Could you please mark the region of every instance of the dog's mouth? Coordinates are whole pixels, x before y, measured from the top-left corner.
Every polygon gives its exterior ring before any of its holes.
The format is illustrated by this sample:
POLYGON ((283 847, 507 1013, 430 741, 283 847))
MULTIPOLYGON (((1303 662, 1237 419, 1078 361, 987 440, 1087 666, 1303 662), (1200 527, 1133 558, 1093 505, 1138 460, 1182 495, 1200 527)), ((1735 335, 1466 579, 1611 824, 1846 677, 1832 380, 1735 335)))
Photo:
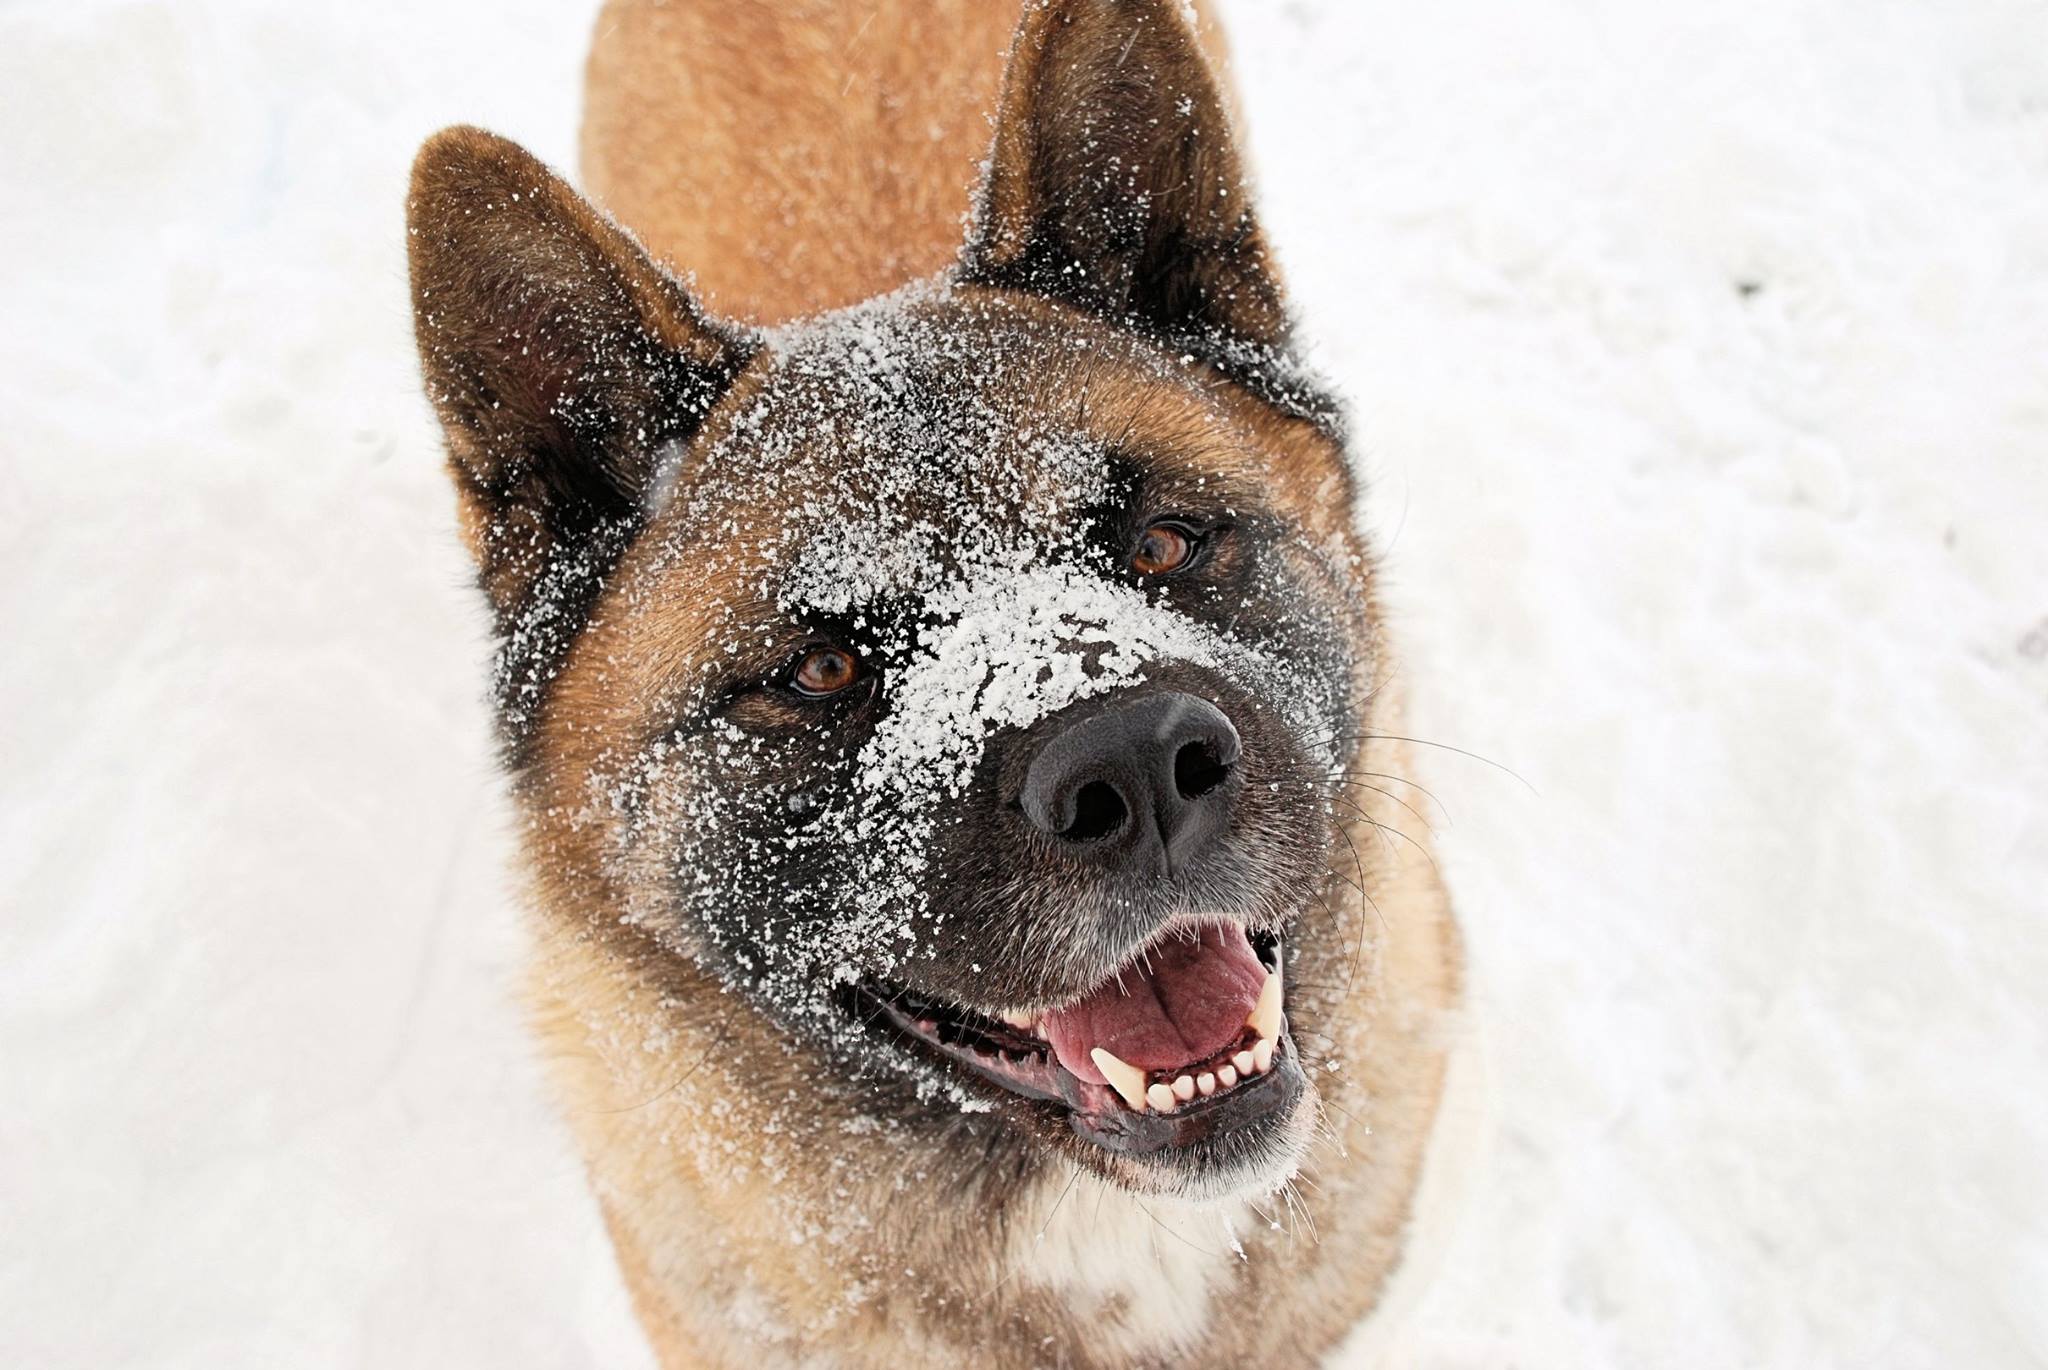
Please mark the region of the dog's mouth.
POLYGON ((1074 1133, 1118 1154, 1145 1156, 1198 1146, 1285 1117, 1306 1088, 1287 1029, 1280 939, 1272 934, 1250 935, 1234 922, 1169 929, 1080 999, 1058 1007, 990 1015, 882 981, 864 981, 856 992, 864 1016, 888 1026, 978 1077, 1038 1105, 1062 1111, 1074 1133))

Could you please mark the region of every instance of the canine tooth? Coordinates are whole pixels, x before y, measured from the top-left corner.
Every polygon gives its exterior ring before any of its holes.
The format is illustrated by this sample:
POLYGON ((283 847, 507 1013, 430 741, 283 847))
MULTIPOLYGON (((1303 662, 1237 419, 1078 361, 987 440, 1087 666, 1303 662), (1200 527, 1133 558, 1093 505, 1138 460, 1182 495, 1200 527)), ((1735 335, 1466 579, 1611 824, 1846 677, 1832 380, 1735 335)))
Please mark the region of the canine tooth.
POLYGON ((1256 1067, 1260 1073, 1265 1073, 1270 1069, 1274 1054, 1275 1040, 1271 1038, 1261 1038, 1255 1045, 1252 1053, 1256 1067))
POLYGON ((1172 1112, 1178 1101, 1172 1088, 1164 1083, 1154 1083, 1147 1089, 1145 1097, 1152 1107, 1162 1113, 1172 1112))
POLYGON ((1258 999, 1247 1020, 1247 1025, 1253 1029, 1257 1037, 1264 1039, 1277 1038, 1280 1031, 1283 993, 1281 972, 1276 969, 1269 972, 1258 999))
POLYGON ((1216 1073, 1216 1079, 1223 1088, 1233 1087, 1238 1081, 1239 1076, 1237 1071, 1232 1064, 1223 1064, 1216 1073))
POLYGON ((1236 1053, 1232 1058, 1232 1063, 1240 1077, 1247 1077, 1254 1072, 1254 1060, 1253 1053, 1247 1049, 1236 1053))
POLYGON ((1098 1047, 1091 1050, 1091 1058, 1098 1069, 1131 1109, 1140 1112, 1145 1111, 1147 1096, 1144 1072, 1126 1063, 1104 1049, 1098 1047))
POLYGON ((1179 1101, 1184 1102, 1191 1100, 1196 1095, 1197 1087, 1193 1078, 1188 1075, 1184 1074, 1175 1079, 1171 1085, 1172 1092, 1179 1101))
POLYGON ((1213 1094, 1217 1086, 1217 1078, 1215 1074, 1210 1072, 1203 1072, 1196 1077, 1195 1083, 1200 1094, 1206 1097, 1213 1094))
POLYGON ((1032 1030, 1036 1020, 1033 1016, 1016 1010, 1004 1010, 1000 1015, 1003 1021, 1009 1025, 1020 1030, 1028 1032, 1032 1030))

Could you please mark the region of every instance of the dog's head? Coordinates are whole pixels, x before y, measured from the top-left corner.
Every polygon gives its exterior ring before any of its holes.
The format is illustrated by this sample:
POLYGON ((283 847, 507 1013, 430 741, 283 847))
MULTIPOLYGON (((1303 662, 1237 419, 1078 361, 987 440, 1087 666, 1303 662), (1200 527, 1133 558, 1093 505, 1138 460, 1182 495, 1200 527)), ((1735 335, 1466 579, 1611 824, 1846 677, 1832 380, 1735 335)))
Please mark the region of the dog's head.
POLYGON ((1212 1194, 1275 1181, 1299 1159, 1316 1103, 1286 1026, 1285 941, 1331 879, 1333 771, 1368 692, 1366 577, 1332 405, 1294 365, 1280 296, 1215 86, 1174 4, 1060 4, 1030 11, 1013 54, 974 228, 956 271, 855 308, 761 334, 713 320, 626 235, 521 150, 473 129, 440 134, 420 155, 410 202, 415 313, 428 387, 446 429, 465 526, 499 630, 497 708, 545 883, 607 935, 713 974, 799 1054, 912 1123, 982 1112, 1023 1148, 1052 1147, 1135 1189, 1212 1194))

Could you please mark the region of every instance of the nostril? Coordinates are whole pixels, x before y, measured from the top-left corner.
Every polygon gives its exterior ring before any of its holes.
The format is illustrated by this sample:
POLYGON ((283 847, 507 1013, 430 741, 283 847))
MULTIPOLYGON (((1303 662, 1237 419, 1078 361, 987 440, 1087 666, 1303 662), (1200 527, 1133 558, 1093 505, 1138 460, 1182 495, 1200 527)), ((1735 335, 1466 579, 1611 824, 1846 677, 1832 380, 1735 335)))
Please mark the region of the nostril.
POLYGON ((1203 739, 1186 743, 1176 754, 1174 762, 1175 785, 1183 798, 1193 800, 1211 792, 1224 782, 1234 763, 1226 760, 1211 743, 1203 739))
POLYGON ((1128 816, 1128 809, 1122 798, 1111 785, 1097 780, 1084 785, 1076 795, 1073 821, 1057 835, 1064 839, 1079 842, 1093 841, 1108 837, 1120 829, 1128 816))

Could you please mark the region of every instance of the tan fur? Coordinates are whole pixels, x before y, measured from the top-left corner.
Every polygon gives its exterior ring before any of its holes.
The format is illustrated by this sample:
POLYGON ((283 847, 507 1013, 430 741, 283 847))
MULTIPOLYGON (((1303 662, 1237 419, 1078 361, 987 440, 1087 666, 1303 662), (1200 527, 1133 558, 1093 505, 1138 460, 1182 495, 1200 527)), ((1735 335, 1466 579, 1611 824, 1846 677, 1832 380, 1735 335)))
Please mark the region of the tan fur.
MULTIPOLYGON (((1018 14, 1011 0, 736 0, 609 0, 599 17, 587 69, 580 170, 586 191, 637 232, 655 256, 687 272, 709 307, 728 317, 771 324, 855 303, 946 268, 960 252, 970 198, 990 149, 991 118, 1018 14)), ((1205 3, 1198 6, 1198 35, 1214 62, 1223 58, 1223 38, 1205 3)))
MULTIPOLYGON (((589 803, 588 779, 639 723, 639 703, 691 668, 715 607, 745 591, 676 577, 635 547, 614 580, 663 587, 659 611, 606 617, 578 640, 557 684, 524 808, 539 947, 531 986, 540 1029, 638 1312, 664 1366, 1137 1365, 1286 1366, 1313 1363, 1373 1309, 1396 1262, 1442 1083, 1460 976, 1459 942, 1411 785, 1384 643, 1358 690, 1373 701, 1351 769, 1378 778, 1352 791, 1325 906, 1309 909, 1294 946, 1288 1009, 1323 1102, 1319 1140, 1287 1193, 1208 1207, 1135 1197, 1061 1162, 1001 1206, 980 1202, 973 1156, 910 1153, 870 1125, 855 1088, 815 1074, 763 1020, 698 967, 619 918, 596 829, 574 816, 589 803)), ((863 299, 942 268, 957 256, 1016 10, 995 0, 772 4, 613 0, 598 22, 582 156, 591 189, 661 257, 693 272, 714 311, 772 322, 863 299)), ((1258 463, 1277 505, 1314 532, 1324 554, 1370 587, 1370 558, 1351 524, 1348 487, 1324 437, 1219 380, 1201 404, 1109 377, 1099 405, 1141 439, 1210 434, 1187 449, 1197 470, 1258 463)))

